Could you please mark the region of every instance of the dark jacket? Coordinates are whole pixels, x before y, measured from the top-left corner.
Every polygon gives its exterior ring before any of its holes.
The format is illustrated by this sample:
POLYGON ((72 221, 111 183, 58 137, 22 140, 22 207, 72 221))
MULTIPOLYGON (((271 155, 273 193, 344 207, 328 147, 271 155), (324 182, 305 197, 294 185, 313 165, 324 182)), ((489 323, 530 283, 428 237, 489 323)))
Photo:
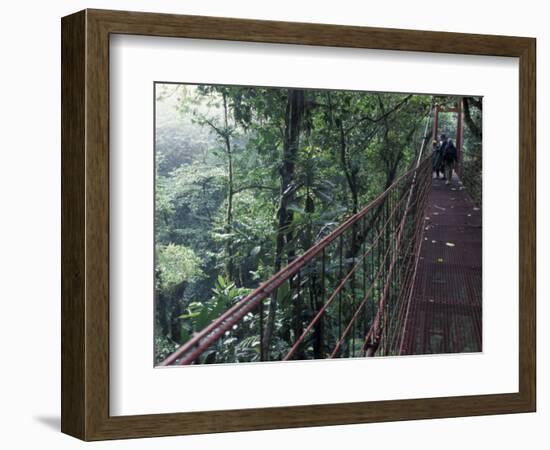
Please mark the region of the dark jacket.
POLYGON ((457 150, 452 140, 448 139, 442 149, 442 155, 445 162, 453 162, 457 160, 457 150))
POLYGON ((432 167, 433 171, 442 170, 443 162, 442 152, 443 146, 442 144, 436 144, 432 155, 432 167))

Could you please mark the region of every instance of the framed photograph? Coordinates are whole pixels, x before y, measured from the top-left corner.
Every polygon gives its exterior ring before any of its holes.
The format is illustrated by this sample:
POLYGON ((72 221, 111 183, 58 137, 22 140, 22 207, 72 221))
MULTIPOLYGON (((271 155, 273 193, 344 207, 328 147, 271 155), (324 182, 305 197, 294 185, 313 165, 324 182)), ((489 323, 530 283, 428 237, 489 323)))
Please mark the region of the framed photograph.
POLYGON ((62 432, 87 440, 208 433, 536 411, 535 277, 535 39, 527 38, 97 10, 87 10, 62 18, 62 432))

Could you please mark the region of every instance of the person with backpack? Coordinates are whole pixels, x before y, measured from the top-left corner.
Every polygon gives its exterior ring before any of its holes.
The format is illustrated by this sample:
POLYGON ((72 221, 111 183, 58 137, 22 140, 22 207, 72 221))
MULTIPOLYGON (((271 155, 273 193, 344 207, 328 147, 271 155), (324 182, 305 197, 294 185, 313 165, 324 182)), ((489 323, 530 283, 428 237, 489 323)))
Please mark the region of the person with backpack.
POLYGON ((444 169, 444 175, 446 180, 445 184, 448 185, 450 184, 452 178, 454 166, 457 159, 457 150, 452 140, 449 137, 441 146, 441 150, 444 169))
POLYGON ((446 142, 446 137, 443 133, 441 136, 441 141, 439 144, 435 139, 433 142, 432 165, 432 169, 435 173, 435 178, 438 179, 440 178, 440 172, 443 178, 444 177, 443 156, 442 152, 443 148, 443 143, 446 142))

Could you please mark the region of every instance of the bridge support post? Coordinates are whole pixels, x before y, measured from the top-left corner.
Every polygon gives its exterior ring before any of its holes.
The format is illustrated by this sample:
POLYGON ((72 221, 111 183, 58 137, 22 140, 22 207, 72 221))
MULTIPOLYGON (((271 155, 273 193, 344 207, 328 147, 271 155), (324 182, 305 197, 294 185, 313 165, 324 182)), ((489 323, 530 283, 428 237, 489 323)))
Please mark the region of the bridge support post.
POLYGON ((439 114, 440 108, 438 104, 436 104, 434 108, 434 118, 433 127, 432 140, 438 141, 438 136, 439 118, 439 114))
POLYGON ((462 179, 463 171, 463 123, 463 98, 459 97, 457 104, 457 130, 456 137, 457 159, 457 168, 456 172, 460 179, 462 179))

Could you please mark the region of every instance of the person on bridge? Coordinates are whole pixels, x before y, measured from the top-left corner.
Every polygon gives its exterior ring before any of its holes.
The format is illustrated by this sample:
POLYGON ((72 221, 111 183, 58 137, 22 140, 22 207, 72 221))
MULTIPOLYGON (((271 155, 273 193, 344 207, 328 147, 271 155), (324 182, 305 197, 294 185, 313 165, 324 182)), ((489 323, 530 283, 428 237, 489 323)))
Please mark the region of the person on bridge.
POLYGON ((441 147, 442 147, 442 160, 444 168, 444 173, 446 181, 445 184, 449 185, 451 181, 456 160, 457 160, 457 150, 452 140, 450 138, 445 140, 441 147))
MULTIPOLYGON (((438 144, 436 140, 434 140, 433 143, 432 165, 432 169, 435 173, 436 178, 439 179, 440 177, 440 172, 443 178, 443 167, 442 148, 442 144, 438 144)), ((446 139, 445 135, 441 135, 442 142, 446 139)))

